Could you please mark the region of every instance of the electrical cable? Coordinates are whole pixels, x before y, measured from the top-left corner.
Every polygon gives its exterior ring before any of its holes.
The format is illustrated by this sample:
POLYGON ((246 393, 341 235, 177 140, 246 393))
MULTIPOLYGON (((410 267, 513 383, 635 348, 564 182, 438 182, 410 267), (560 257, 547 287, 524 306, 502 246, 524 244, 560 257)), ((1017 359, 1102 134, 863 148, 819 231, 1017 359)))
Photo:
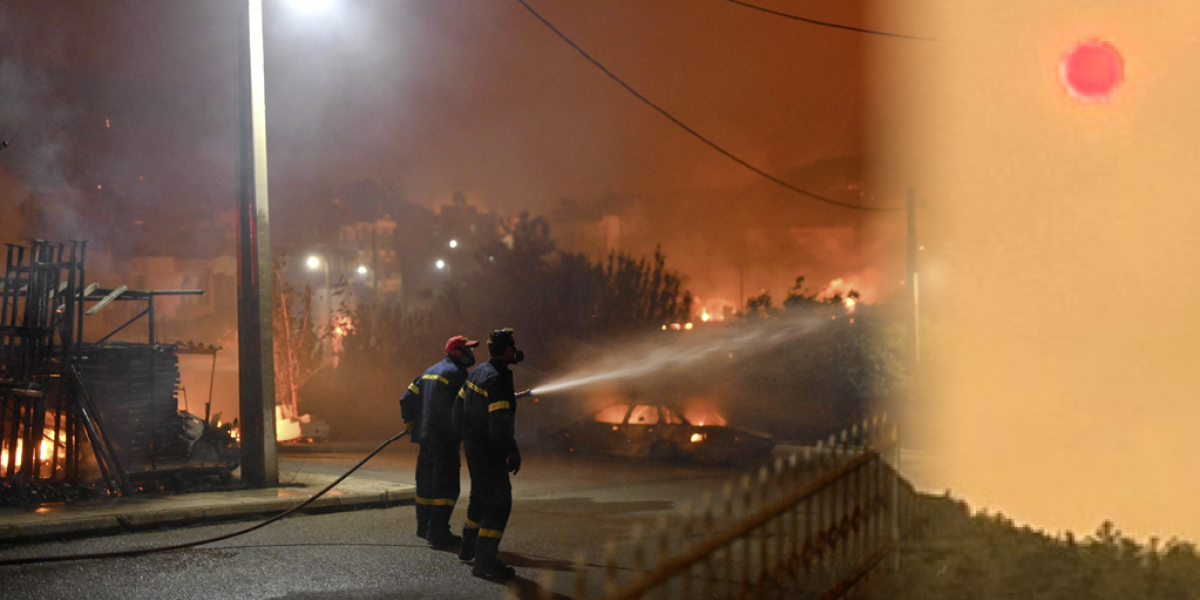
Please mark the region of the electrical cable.
POLYGON ((843 25, 811 19, 769 9, 739 0, 727 0, 728 2, 774 15, 804 22, 815 25, 847 30, 862 33, 900 38, 919 41, 943 42, 944 40, 880 31, 843 25))
POLYGON ((160 552, 184 549, 225 540, 254 531, 283 518, 303 508, 332 489, 391 443, 407 435, 409 431, 405 430, 390 438, 374 450, 348 471, 311 497, 299 504, 277 515, 255 525, 235 532, 197 541, 157 547, 85 554, 19 558, 13 559, 0 559, 0 567, 25 564, 135 556, 160 552))
POLYGON ((718 145, 684 123, 637 91, 581 48, 534 9, 524 0, 516 0, 540 21, 587 60, 641 101, 693 136, 737 163, 763 177, 789 190, 822 202, 846 208, 867 211, 885 212, 906 210, 906 207, 871 207, 845 203, 798 187, 780 179, 754 166, 718 145))

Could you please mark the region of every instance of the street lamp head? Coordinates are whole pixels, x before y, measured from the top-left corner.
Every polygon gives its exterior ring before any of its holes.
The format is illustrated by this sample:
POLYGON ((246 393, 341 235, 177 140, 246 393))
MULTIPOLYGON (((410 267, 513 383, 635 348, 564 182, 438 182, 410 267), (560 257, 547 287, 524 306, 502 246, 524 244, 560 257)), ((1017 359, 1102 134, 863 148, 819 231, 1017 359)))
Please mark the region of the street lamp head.
POLYGON ((437 260, 435 264, 437 269, 440 269, 438 270, 444 269, 446 263, 442 260, 437 260))
POLYGON ((321 264, 320 260, 317 256, 313 255, 308 257, 306 263, 309 269, 317 269, 321 264))
POLYGON ((454 248, 456 248, 458 244, 457 240, 453 239, 449 241, 449 247, 453 249, 454 248))
POLYGON ((367 273, 367 269, 365 266, 361 265, 357 267, 357 273, 361 275, 365 275, 367 273))
POLYGON ((288 4, 298 11, 309 13, 327 12, 334 4, 336 0, 289 0, 288 4))

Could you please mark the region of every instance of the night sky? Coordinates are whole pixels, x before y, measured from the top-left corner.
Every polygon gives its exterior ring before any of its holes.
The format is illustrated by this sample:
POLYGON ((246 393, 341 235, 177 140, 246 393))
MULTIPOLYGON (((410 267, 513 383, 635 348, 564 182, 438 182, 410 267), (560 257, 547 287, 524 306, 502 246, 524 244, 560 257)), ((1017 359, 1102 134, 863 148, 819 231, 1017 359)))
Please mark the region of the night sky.
MULTIPOLYGON (((365 178, 393 185, 411 202, 436 207, 461 189, 471 203, 508 217, 523 209, 551 216, 564 199, 603 206, 607 197, 633 198, 624 250, 647 255, 661 242, 671 265, 685 273, 693 293, 731 299, 768 290, 781 299, 796 275, 806 275, 815 292, 835 277, 853 279, 869 298, 891 291, 902 277, 903 213, 868 213, 832 207, 783 189, 707 147, 627 92, 573 50, 517 2, 333 0, 317 11, 288 0, 265 0, 267 107, 273 240, 300 241, 305 207, 322 191, 365 178)), ((0 167, 36 191, 65 190, 111 193, 129 211, 104 228, 81 216, 87 236, 114 240, 124 220, 201 218, 235 205, 236 117, 236 3, 230 0, 65 2, 14 0, 0 8, 0 125, 21 129, 16 144, 0 154, 0 167)), ((899 39, 865 42, 862 34, 796 22, 720 0, 530 4, 626 83, 702 134, 752 164, 795 185, 851 203, 903 205, 903 189, 845 188, 865 178, 864 53, 867 44, 917 44, 899 39)), ((871 21, 860 2, 806 3, 803 16, 862 27, 871 21)), ((21 191, 9 180, 5 202, 21 191)), ((781 10, 796 6, 766 2, 762 5, 781 10)))

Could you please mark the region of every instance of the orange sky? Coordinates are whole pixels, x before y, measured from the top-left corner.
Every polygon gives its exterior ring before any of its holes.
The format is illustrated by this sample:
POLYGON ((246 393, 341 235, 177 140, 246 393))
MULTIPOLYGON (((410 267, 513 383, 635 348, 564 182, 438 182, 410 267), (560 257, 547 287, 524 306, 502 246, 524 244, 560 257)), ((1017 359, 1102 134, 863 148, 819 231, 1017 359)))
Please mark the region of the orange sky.
MULTIPOLYGON (((646 223, 627 249, 643 255, 662 242, 670 265, 692 276, 689 286, 700 296, 736 298, 743 269, 747 295, 769 290, 780 299, 796 275, 807 275, 814 286, 873 267, 894 278, 890 254, 903 248, 895 221, 822 205, 776 186, 704 145, 610 80, 513 0, 414 2, 338 0, 320 15, 298 11, 286 0, 265 0, 266 74, 273 240, 284 241, 303 235, 296 206, 320 189, 365 178, 393 184, 410 200, 429 205, 446 202, 460 189, 473 204, 510 216, 523 209, 545 215, 563 198, 590 203, 612 193, 638 197, 646 223), (807 252, 789 231, 860 226, 864 234, 807 252), (764 242, 764 248, 750 248, 747 238, 764 242)), ((116 194, 136 188, 140 203, 232 207, 236 142, 234 4, 227 0, 64 2, 10 0, 0 5, 0 123, 21 123, 21 145, 7 149, 0 160, 35 189, 102 186, 116 194)), ((864 150, 862 35, 796 22, 726 2, 616 0, 600 3, 529 2, 564 33, 648 98, 729 151, 781 178, 829 195, 828 182, 797 171, 821 159, 860 156, 864 150)), ((853 25, 863 25, 862 0, 804 6, 804 16, 853 25)), ((787 11, 788 1, 767 1, 762 5, 787 11)), ((111 237, 113 232, 85 232, 88 237, 111 237)))
POLYGON ((1200 290, 1195 254, 1200 240, 1200 208, 1192 197, 1200 182, 1196 146, 1200 131, 1194 108, 1200 104, 1200 39, 1193 34, 1200 8, 1185 0, 1133 3, 1120 0, 1058 0, 1013 8, 1012 2, 927 0, 904 14, 879 12, 899 24, 921 19, 948 43, 877 55, 876 101, 874 152, 888 158, 887 176, 916 185, 937 222, 938 249, 926 262, 943 276, 942 314, 925 336, 927 372, 935 393, 920 406, 920 420, 933 425, 920 432, 949 461, 944 483, 974 506, 1002 512, 1037 527, 1090 534, 1107 518, 1134 535, 1200 539, 1200 483, 1192 449, 1200 421, 1199 318, 1195 306, 1200 290), (1075 42, 1091 36, 1110 40, 1125 55, 1125 83, 1108 103, 1086 106, 1068 96, 1058 81, 1058 60, 1075 42))

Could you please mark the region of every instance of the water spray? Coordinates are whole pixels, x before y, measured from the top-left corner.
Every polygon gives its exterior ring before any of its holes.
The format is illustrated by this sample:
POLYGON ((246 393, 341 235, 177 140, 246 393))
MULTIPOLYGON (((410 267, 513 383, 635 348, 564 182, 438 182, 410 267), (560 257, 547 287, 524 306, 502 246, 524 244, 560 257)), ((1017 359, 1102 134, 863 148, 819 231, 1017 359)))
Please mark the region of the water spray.
POLYGON ((649 338, 643 343, 632 347, 624 346, 615 352, 602 354, 588 365, 523 393, 544 394, 574 388, 597 384, 678 372, 723 358, 733 358, 735 353, 768 352, 808 335, 830 321, 819 316, 805 315, 793 318, 774 319, 757 323, 749 322, 735 328, 722 328, 713 332, 706 338, 699 332, 690 332, 685 335, 700 337, 699 343, 683 346, 678 344, 664 345, 660 338, 649 338))

